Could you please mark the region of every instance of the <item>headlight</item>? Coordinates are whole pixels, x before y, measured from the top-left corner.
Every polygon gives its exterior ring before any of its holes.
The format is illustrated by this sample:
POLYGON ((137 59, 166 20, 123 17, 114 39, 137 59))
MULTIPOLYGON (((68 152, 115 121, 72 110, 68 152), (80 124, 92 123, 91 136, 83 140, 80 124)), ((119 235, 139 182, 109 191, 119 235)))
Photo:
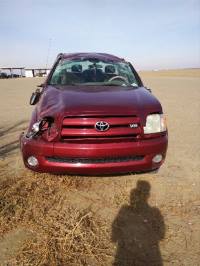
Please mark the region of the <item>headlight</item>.
POLYGON ((30 131, 26 136, 29 138, 35 138, 39 136, 41 136, 44 140, 49 141, 53 141, 58 135, 58 130, 54 123, 54 118, 50 117, 45 117, 33 124, 33 125, 30 131))
POLYGON ((44 121, 42 120, 40 120, 38 121, 32 125, 32 127, 30 131, 31 132, 28 132, 26 136, 29 138, 35 137, 36 136, 40 134, 42 129, 44 126, 44 121))
POLYGON ((146 126, 144 128, 144 134, 148 134, 155 133, 163 132, 167 130, 165 117, 164 116, 163 114, 150 114, 152 115, 148 115, 146 119, 146 126))
POLYGON ((31 131, 35 133, 39 132, 41 123, 41 121, 37 121, 39 122, 34 123, 32 127, 31 131))
POLYGON ((41 127, 41 121, 39 121, 33 124, 31 129, 26 135, 27 138, 31 138, 39 134, 41 127))

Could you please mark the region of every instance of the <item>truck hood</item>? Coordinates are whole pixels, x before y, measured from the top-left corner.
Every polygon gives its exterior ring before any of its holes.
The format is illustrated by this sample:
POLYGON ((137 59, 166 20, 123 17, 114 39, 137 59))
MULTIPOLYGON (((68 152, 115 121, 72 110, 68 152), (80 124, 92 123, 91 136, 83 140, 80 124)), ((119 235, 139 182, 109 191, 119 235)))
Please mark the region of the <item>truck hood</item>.
POLYGON ((134 115, 139 116, 145 120, 148 113, 163 112, 159 102, 148 90, 143 87, 133 88, 134 87, 111 86, 66 86, 62 87, 46 86, 44 89, 37 107, 37 116, 40 118, 46 116, 51 116, 55 117, 62 116, 82 116, 113 115, 134 115))

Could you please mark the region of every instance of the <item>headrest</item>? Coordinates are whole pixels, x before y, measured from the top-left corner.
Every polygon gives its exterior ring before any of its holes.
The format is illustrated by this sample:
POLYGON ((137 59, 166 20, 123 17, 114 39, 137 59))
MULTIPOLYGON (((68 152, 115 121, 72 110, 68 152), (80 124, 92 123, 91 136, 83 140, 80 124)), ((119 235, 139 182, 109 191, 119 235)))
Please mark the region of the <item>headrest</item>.
POLYGON ((96 67, 92 64, 90 65, 88 65, 88 69, 92 69, 92 70, 96 67))
POLYGON ((78 64, 74 64, 76 65, 72 65, 71 70, 72 72, 76 72, 81 73, 82 71, 82 65, 78 64))
POLYGON ((115 67, 112 65, 107 65, 105 68, 105 73, 110 74, 116 73, 115 72, 115 67))

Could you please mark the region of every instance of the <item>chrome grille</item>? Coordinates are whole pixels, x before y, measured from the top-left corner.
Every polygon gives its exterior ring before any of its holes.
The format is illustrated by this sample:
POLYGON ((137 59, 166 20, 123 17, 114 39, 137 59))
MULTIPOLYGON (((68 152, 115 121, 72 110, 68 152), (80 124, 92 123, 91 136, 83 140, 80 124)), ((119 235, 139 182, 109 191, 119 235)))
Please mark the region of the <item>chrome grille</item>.
POLYGON ((61 140, 70 140, 75 139, 79 140, 84 139, 116 139, 128 138, 137 139, 141 135, 141 131, 140 118, 133 116, 108 116, 94 117, 90 117, 84 116, 86 117, 65 117, 63 120, 61 132, 61 140), (109 129, 105 131, 99 131, 95 129, 95 124, 100 121, 106 121, 109 125, 109 129), (130 128, 130 124, 136 124, 139 126, 135 128, 130 128))

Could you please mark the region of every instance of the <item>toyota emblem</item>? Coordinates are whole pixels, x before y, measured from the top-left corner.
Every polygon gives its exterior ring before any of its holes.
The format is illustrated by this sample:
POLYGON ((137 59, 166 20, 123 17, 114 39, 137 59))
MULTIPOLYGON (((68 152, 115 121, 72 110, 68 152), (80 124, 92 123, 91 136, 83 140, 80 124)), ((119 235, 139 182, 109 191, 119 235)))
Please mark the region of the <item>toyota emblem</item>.
POLYGON ((98 121, 95 125, 95 129, 98 131, 107 131, 109 128, 109 124, 106 122, 102 121, 98 121))

